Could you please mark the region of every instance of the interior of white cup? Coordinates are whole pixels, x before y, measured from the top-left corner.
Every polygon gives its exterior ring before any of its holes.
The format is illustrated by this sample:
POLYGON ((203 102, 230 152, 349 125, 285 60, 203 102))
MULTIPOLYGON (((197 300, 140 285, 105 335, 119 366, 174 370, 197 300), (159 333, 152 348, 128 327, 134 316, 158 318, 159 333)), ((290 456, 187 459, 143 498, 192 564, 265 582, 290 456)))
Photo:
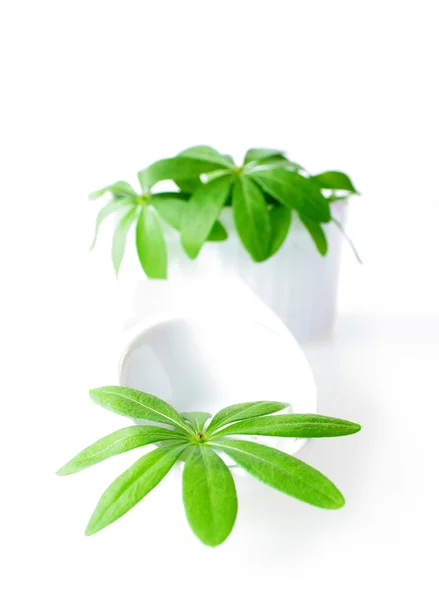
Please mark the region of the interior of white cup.
MULTIPOLYGON (((156 395, 174 406, 179 412, 200 411, 215 413, 226 406, 236 403, 264 400, 273 400, 292 404, 288 411, 299 413, 316 413, 316 392, 311 370, 302 352, 292 336, 280 334, 257 322, 216 313, 205 317, 175 317, 141 326, 129 341, 120 364, 120 384, 156 395)), ((293 454, 298 452, 306 441, 265 437, 258 440, 293 454)))

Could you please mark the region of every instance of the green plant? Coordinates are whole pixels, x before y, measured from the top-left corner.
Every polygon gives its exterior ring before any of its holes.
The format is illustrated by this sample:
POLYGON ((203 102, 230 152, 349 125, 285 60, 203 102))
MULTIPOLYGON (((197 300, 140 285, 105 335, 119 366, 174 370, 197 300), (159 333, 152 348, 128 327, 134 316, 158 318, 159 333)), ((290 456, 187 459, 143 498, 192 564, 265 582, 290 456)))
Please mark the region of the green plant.
POLYGON ((289 405, 284 403, 265 401, 232 405, 213 416, 206 412, 179 413, 170 405, 154 396, 125 387, 111 386, 90 390, 91 398, 100 405, 121 415, 162 424, 166 426, 136 425, 119 430, 101 439, 81 452, 58 471, 59 476, 78 472, 111 457, 135 448, 153 443, 161 444, 158 448, 143 456, 113 482, 103 494, 87 526, 86 535, 94 534, 122 516, 147 495, 164 477, 177 461, 183 461, 183 500, 187 518, 195 534, 207 545, 214 546, 221 544, 231 533, 237 513, 237 498, 233 477, 218 452, 228 455, 241 467, 264 483, 288 495, 318 507, 336 510, 344 505, 344 498, 338 489, 323 474, 294 457, 272 448, 258 443, 229 438, 230 435, 257 435, 302 438, 330 437, 354 434, 362 428, 358 425, 348 421, 317 415, 290 414, 272 415, 289 405))
POLYGON ((205 241, 225 241, 228 234, 220 220, 222 210, 229 205, 232 209, 236 230, 245 248, 256 262, 267 260, 279 250, 286 238, 294 215, 298 217, 308 231, 321 255, 326 255, 328 248, 327 239, 322 225, 332 220, 342 229, 341 224, 332 217, 330 207, 332 202, 346 200, 349 195, 358 193, 347 175, 334 171, 311 175, 299 165, 288 160, 283 152, 276 150, 252 149, 247 152, 243 165, 237 166, 230 156, 221 154, 209 146, 198 146, 187 149, 174 157, 157 161, 137 174, 142 191, 137 192, 128 182, 120 181, 90 194, 90 199, 96 199, 108 192, 113 195, 108 204, 102 208, 97 217, 94 245, 100 224, 109 214, 120 211, 121 217, 114 232, 112 252, 113 263, 117 275, 123 257, 128 230, 136 222, 136 243, 138 255, 145 274, 152 278, 167 278, 167 249, 160 221, 164 222, 181 233, 181 242, 186 254, 192 259, 196 259, 205 241), (153 186, 162 181, 171 181, 178 186, 179 191, 156 193, 153 186))

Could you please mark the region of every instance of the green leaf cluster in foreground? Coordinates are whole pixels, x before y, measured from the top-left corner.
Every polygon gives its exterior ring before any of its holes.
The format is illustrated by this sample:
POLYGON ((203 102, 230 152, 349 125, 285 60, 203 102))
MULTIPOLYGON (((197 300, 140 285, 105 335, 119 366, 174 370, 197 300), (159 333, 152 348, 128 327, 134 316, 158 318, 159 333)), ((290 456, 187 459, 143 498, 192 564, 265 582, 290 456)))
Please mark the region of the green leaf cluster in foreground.
POLYGON ((324 256, 329 249, 323 225, 331 220, 331 202, 345 200, 352 194, 358 193, 348 176, 340 172, 332 171, 311 175, 299 165, 288 160, 283 151, 264 149, 252 149, 247 152, 243 165, 237 166, 230 156, 221 154, 209 146, 198 146, 187 149, 174 157, 157 161, 137 174, 141 189, 138 193, 128 182, 120 181, 90 194, 90 199, 94 200, 108 193, 113 197, 98 213, 93 248, 99 228, 106 217, 115 212, 120 217, 113 236, 112 255, 114 267, 117 275, 124 254, 128 231, 135 224, 137 253, 142 267, 147 276, 153 278, 166 278, 168 258, 162 222, 180 232, 182 246, 189 257, 195 259, 206 242, 218 242, 226 240, 229 235, 220 220, 224 207, 231 206, 235 227, 244 247, 255 261, 265 261, 279 250, 286 238, 293 218, 299 218, 313 240, 319 253, 324 256), (166 180, 177 186, 178 191, 156 192, 153 186, 166 180))
POLYGON ((160 446, 138 460, 115 480, 102 495, 86 529, 86 535, 94 534, 124 515, 150 492, 179 460, 183 462, 183 500, 187 518, 193 531, 201 541, 210 546, 220 545, 231 533, 237 514, 238 504, 234 480, 221 455, 228 455, 238 465, 262 482, 290 496, 321 508, 338 509, 344 505, 344 499, 338 488, 320 472, 296 458, 278 450, 258 443, 227 437, 231 435, 256 435, 307 438, 344 436, 356 433, 361 429, 360 425, 344 420, 313 414, 273 414, 287 408, 287 404, 269 401, 250 402, 229 406, 213 416, 207 412, 178 413, 172 406, 152 395, 124 387, 111 386, 90 390, 91 398, 100 405, 121 415, 157 423, 162 425, 134 425, 117 431, 99 440, 78 454, 58 471, 58 475, 69 475, 80 471, 111 457, 141 446, 156 444, 160 446))

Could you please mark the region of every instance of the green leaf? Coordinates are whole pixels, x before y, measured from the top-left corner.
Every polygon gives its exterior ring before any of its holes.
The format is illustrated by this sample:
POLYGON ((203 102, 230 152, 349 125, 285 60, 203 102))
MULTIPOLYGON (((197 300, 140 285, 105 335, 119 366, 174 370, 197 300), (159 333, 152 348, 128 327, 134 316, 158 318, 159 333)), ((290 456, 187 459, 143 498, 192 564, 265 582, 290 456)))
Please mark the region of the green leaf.
POLYGON ((319 252, 322 256, 326 256, 328 249, 328 245, 326 236, 324 231, 320 224, 317 222, 307 218, 302 215, 301 214, 300 218, 303 224, 308 231, 312 238, 319 252))
POLYGON ((170 430, 164 428, 151 426, 131 426, 117 431, 106 436, 83 450, 72 459, 57 472, 58 475, 67 475, 75 473, 99 463, 104 460, 138 447, 164 440, 173 440, 177 439, 182 440, 182 434, 176 431, 170 430))
POLYGON ((118 274, 122 260, 124 255, 127 237, 130 228, 137 215, 137 207, 134 207, 122 217, 115 230, 113 235, 112 250, 112 259, 116 275, 118 274))
POLYGON ((143 206, 137 225, 136 232, 136 246, 140 262, 145 273, 148 277, 158 279, 166 279, 167 275, 167 251, 164 236, 158 219, 154 210, 147 206, 143 206))
POLYGON ((249 174, 261 187, 264 191, 289 208, 298 211, 300 214, 320 222, 330 222, 330 217, 329 202, 322 194, 315 182, 293 171, 280 168, 255 171, 249 174))
POLYGON ((264 170, 271 170, 279 168, 285 169, 291 171, 301 171, 305 172, 305 170, 302 166, 283 157, 268 157, 249 164, 245 166, 244 171, 245 174, 258 173, 264 170))
POLYGON ((215 442, 212 446, 227 453, 237 464, 264 483, 290 496, 318 507, 329 509, 338 509, 344 505, 344 499, 341 493, 331 481, 318 471, 299 460, 287 454, 273 448, 251 442, 236 440, 223 440, 219 442, 215 442))
POLYGON ((259 262, 265 260, 269 255, 271 239, 271 233, 270 220, 267 205, 263 194, 256 184, 247 177, 241 176, 236 182, 233 189, 233 196, 232 203, 235 226, 244 246, 250 254, 254 260, 259 262))
POLYGON ((91 250, 93 249, 96 243, 99 229, 104 219, 114 212, 122 208, 125 208, 129 206, 133 206, 134 200, 128 197, 126 198, 119 198, 111 200, 110 202, 101 209, 97 216, 94 237, 90 249, 91 250))
POLYGON ((235 162, 232 156, 228 154, 223 154, 222 156, 228 161, 231 167, 236 167, 235 162))
POLYGON ((101 406, 118 414, 136 419, 146 420, 171 425, 186 432, 191 433, 191 429, 185 421, 174 408, 162 400, 150 394, 129 388, 120 386, 105 386, 90 390, 90 396, 92 400, 101 406))
POLYGON ((204 175, 203 181, 204 183, 208 183, 213 180, 227 175, 231 175, 232 174, 231 169, 226 169, 222 168, 222 169, 215 170, 208 173, 204 175))
POLYGON ((286 238, 290 228, 292 217, 291 209, 285 207, 280 205, 275 205, 269 212, 270 223, 271 227, 271 239, 269 255, 271 257, 280 249, 286 238))
POLYGON ((186 179, 174 179, 174 183, 184 192, 192 194, 195 190, 201 183, 200 177, 198 175, 197 177, 186 179))
POLYGON ((347 175, 341 172, 333 171, 328 171, 317 175, 312 176, 311 178, 319 187, 323 189, 336 190, 343 190, 358 194, 358 192, 350 179, 347 175))
POLYGON ((86 530, 86 535, 93 535, 122 516, 126 513, 149 493, 165 476, 176 462, 188 445, 177 443, 176 445, 159 448, 142 457, 112 483, 103 494, 90 520, 86 530))
POLYGON ((234 163, 231 157, 219 153, 214 149, 208 146, 201 145, 197 146, 191 147, 179 153, 179 156, 185 156, 193 158, 200 161, 207 162, 228 168, 234 168, 234 163))
POLYGON ((271 401, 258 401, 256 402, 248 402, 231 405, 223 409, 216 413, 206 430, 206 435, 212 433, 222 427, 230 423, 259 416, 271 414, 287 408, 290 404, 271 401))
POLYGON ((190 423, 194 428, 195 432, 202 432, 206 421, 212 416, 210 413, 204 412, 186 412, 184 413, 180 413, 182 417, 190 423))
POLYGON ((296 171, 300 170, 305 171, 300 165, 287 159, 283 151, 267 149, 250 149, 247 153, 244 162, 245 167, 243 172, 248 173, 260 171, 260 167, 263 167, 267 169, 271 169, 281 167, 290 170, 296 171))
POLYGON ((176 191, 168 192, 170 191, 161 192, 157 192, 152 195, 149 196, 149 199, 175 199, 187 201, 190 197, 191 195, 190 193, 179 190, 180 191, 176 191))
POLYGON ((361 426, 352 422, 335 418, 312 414, 283 414, 285 415, 265 416, 248 419, 232 424, 213 435, 210 439, 214 439, 222 436, 239 434, 246 435, 257 435, 283 437, 306 438, 335 437, 354 434, 361 430, 361 426))
POLYGON ((183 500, 188 521, 193 531, 202 542, 210 546, 216 546, 222 543, 230 534, 234 525, 237 513, 237 499, 235 486, 233 478, 223 460, 211 449, 204 445, 191 447, 189 455, 185 462, 183 474, 183 500))
POLYGON ((151 198, 151 204, 157 211, 160 217, 169 225, 178 231, 181 231, 181 223, 184 211, 187 205, 187 201, 171 197, 167 197, 160 195, 153 195, 151 198))
POLYGON ((213 226, 212 229, 207 238, 207 241, 212 242, 220 242, 224 241, 228 238, 228 234, 225 228, 220 221, 216 221, 213 226))
POLYGON ((181 154, 173 158, 164 159, 156 162, 137 174, 143 190, 147 191, 155 184, 160 181, 170 180, 183 182, 194 181, 199 178, 201 174, 205 174, 218 169, 219 166, 224 166, 225 159, 219 154, 221 162, 212 162, 212 158, 208 159, 203 159, 195 154, 181 154))
POLYGON ((198 254, 203 244, 206 240, 219 216, 229 194, 231 185, 231 176, 224 176, 202 185, 197 188, 187 204, 182 220, 181 228, 182 232, 182 244, 186 252, 190 258, 195 258, 198 254))
POLYGON ((285 158, 285 153, 279 150, 259 148, 254 148, 248 150, 245 156, 244 161, 245 165, 249 163, 258 161, 263 161, 267 159, 273 160, 274 159, 281 159, 285 158))
MULTIPOLYGON (((156 194, 151 197, 151 203, 157 211, 160 217, 169 225, 178 231, 181 231, 181 225, 184 212, 187 206, 187 202, 172 195, 162 194, 156 194)), ((218 221, 216 221, 213 226, 206 241, 223 241, 227 239, 228 235, 223 225, 218 221)))
POLYGON ((111 193, 115 196, 125 196, 135 198, 137 197, 137 193, 128 182, 122 181, 117 182, 89 194, 89 200, 93 200, 97 199, 103 195, 107 192, 111 193))

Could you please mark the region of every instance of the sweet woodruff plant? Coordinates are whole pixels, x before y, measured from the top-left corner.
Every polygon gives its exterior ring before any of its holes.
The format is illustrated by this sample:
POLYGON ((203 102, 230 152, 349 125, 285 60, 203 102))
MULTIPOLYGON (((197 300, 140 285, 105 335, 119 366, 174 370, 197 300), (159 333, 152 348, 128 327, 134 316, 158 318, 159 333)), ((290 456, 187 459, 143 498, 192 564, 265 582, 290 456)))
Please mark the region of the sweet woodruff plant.
POLYGON ((232 531, 237 514, 238 504, 234 479, 222 456, 227 455, 248 473, 262 482, 294 498, 324 509, 338 509, 344 505, 344 497, 335 485, 320 472, 294 457, 271 447, 231 436, 270 436, 300 438, 334 437, 354 434, 361 429, 360 425, 344 420, 313 414, 275 414, 289 406, 283 403, 268 401, 250 402, 229 406, 213 416, 205 412, 179 413, 171 406, 155 396, 125 387, 111 386, 90 390, 91 398, 100 405, 121 415, 161 424, 157 425, 133 425, 117 431, 99 440, 78 454, 58 471, 59 476, 73 474, 111 457, 138 447, 156 444, 157 448, 144 455, 114 481, 103 494, 87 526, 86 535, 94 534, 124 515, 157 486, 174 465, 179 462, 183 465, 183 501, 188 522, 196 536, 207 545, 216 546, 225 541, 232 531))
POLYGON ((312 238, 320 254, 325 255, 329 247, 322 225, 332 221, 342 230, 341 224, 331 216, 331 203, 346 200, 350 195, 358 193, 349 177, 342 172, 332 171, 312 175, 299 165, 289 160, 281 150, 250 149, 245 156, 244 163, 238 167, 229 155, 224 155, 207 146, 197 146, 188 149, 173 157, 157 161, 138 173, 139 189, 135 189, 127 181, 119 181, 90 194, 92 201, 108 193, 111 199, 98 213, 94 243, 101 223, 110 213, 117 213, 119 218, 114 233, 112 247, 112 261, 117 275, 124 254, 128 231, 135 225, 137 252, 144 272, 150 278, 166 278, 168 261, 165 237, 162 228, 162 222, 180 232, 182 245, 188 257, 195 260, 205 242, 224 242, 229 235, 221 221, 221 214, 225 207, 231 207, 235 226, 242 244, 255 261, 266 261, 279 250, 286 238, 293 219, 299 219, 312 238), (155 192, 156 184, 165 181, 172 182, 176 191, 155 192))

